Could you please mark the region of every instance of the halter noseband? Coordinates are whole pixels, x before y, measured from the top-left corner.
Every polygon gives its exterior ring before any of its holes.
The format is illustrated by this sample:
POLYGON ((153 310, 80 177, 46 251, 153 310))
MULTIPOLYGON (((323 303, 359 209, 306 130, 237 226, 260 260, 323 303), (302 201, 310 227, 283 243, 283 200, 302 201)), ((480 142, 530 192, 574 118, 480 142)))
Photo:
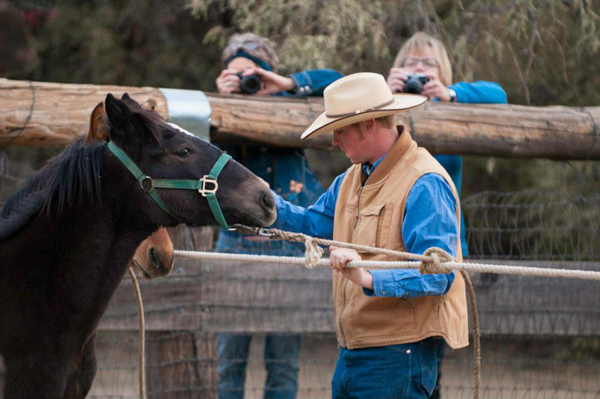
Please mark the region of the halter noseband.
POLYGON ((160 179, 154 179, 144 174, 128 155, 112 141, 107 144, 107 148, 116 156, 138 181, 142 189, 148 193, 161 209, 171 216, 174 217, 160 197, 156 188, 181 189, 197 190, 204 197, 206 197, 210 208, 215 218, 220 226, 225 229, 229 229, 229 227, 219 205, 216 195, 218 188, 217 178, 224 167, 231 158, 228 154, 223 153, 215 163, 208 175, 204 176, 198 180, 160 179), (212 188, 207 188, 207 184, 211 184, 212 188))

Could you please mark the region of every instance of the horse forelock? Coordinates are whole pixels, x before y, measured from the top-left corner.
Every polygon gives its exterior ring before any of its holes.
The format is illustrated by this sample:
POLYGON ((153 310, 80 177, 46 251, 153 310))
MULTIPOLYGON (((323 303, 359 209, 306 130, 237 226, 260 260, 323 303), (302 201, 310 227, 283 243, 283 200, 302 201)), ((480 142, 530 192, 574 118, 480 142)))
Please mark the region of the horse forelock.
MULTIPOLYGON (((149 110, 143 110, 141 107, 132 109, 134 115, 151 134, 157 143, 162 147, 164 146, 162 131, 166 124, 159 114, 153 111, 149 110)), ((126 104, 132 108, 127 102, 126 104)))

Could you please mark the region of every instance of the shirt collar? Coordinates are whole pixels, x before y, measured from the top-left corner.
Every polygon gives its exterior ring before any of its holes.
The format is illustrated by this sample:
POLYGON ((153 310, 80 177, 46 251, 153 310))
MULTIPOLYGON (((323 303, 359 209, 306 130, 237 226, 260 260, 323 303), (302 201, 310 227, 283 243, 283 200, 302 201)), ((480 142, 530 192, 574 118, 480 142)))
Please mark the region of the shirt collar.
POLYGON ((368 178, 371 174, 372 174, 375 169, 381 162, 385 157, 387 153, 380 158, 372 165, 371 164, 367 162, 362 164, 362 169, 368 178))

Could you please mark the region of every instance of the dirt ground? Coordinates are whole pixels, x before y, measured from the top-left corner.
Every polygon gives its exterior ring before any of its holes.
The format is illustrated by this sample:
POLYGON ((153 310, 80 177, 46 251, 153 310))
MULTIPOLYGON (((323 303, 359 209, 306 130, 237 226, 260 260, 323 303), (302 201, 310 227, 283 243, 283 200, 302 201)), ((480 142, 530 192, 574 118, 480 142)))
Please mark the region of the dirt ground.
MULTIPOLYGON (((600 364, 598 360, 582 358, 566 360, 570 346, 564 346, 559 350, 554 342, 552 352, 555 356, 548 356, 548 345, 535 345, 519 340, 483 340, 482 397, 492 399, 556 399, 565 398, 600 399, 600 364)), ((136 398, 138 394, 137 351, 137 339, 134 334, 123 337, 101 337, 98 346, 99 371, 89 397, 97 399, 136 398)), ((300 357, 299 388, 298 399, 323 399, 331 397, 330 382, 334 370, 338 349, 334 337, 328 336, 305 336, 300 357)), ((442 368, 442 398, 447 399, 470 398, 472 369, 471 362, 471 349, 456 351, 448 350, 442 368)), ((245 399, 262 399, 265 376, 263 354, 264 336, 256 336, 252 342, 245 389, 245 399)), ((149 398, 160 398, 162 394, 149 392, 149 398)))

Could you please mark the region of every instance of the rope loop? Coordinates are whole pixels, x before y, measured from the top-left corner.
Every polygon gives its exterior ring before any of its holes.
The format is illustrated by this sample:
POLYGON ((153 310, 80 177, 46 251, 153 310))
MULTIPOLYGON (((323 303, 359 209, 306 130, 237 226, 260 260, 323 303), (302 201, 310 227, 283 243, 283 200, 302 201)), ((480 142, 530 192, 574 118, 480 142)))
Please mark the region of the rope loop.
POLYGON ((424 256, 430 260, 426 259, 422 260, 419 268, 420 274, 449 274, 453 271, 443 266, 443 263, 455 261, 455 260, 449 253, 442 249, 437 247, 430 247, 425 251, 424 256))

